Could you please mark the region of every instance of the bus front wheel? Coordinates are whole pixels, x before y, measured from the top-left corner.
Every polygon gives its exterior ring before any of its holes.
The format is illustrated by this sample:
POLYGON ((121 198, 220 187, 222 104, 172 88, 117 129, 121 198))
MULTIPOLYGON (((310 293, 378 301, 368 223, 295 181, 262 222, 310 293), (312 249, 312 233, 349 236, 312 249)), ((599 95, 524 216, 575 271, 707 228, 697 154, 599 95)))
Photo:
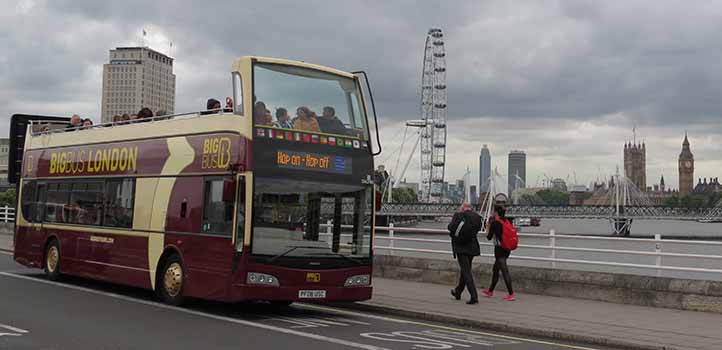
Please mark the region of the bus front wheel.
POLYGON ((61 276, 60 271, 60 249, 58 241, 56 239, 52 239, 47 245, 45 252, 44 266, 44 270, 46 275, 49 280, 55 281, 59 280, 61 276))
POLYGON ((177 306, 182 304, 184 300, 183 294, 184 280, 185 275, 182 263, 180 259, 177 255, 173 255, 165 261, 156 285, 156 290, 159 297, 162 301, 168 304, 177 306))

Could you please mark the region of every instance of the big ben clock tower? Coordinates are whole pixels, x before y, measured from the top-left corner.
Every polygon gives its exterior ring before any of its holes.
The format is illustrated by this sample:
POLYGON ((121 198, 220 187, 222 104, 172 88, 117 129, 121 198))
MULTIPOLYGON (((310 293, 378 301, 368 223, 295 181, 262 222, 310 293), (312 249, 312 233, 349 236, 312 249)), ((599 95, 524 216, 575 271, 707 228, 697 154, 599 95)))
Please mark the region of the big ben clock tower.
POLYGON ((678 164, 679 170, 679 191, 680 197, 685 196, 692 192, 694 184, 694 158, 690 148, 690 144, 687 137, 687 134, 685 133, 682 150, 679 156, 679 160, 678 164))

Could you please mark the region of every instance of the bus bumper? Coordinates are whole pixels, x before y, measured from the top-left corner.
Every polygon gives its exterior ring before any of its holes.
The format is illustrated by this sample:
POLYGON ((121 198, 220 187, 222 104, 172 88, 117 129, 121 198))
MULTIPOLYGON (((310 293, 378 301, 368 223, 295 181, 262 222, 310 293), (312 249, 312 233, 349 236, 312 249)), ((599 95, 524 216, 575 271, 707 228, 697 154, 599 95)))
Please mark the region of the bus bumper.
POLYGON ((242 285, 234 285, 231 298, 233 302, 253 300, 274 301, 287 301, 317 303, 345 301, 362 301, 371 299, 372 293, 372 286, 343 287, 319 286, 309 286, 299 287, 293 286, 283 286, 277 287, 252 285, 244 284, 242 285), (322 293, 325 294, 325 298, 317 295, 322 293), (308 297, 310 294, 314 294, 314 297, 308 297), (308 291, 313 291, 317 293, 309 293, 308 291))

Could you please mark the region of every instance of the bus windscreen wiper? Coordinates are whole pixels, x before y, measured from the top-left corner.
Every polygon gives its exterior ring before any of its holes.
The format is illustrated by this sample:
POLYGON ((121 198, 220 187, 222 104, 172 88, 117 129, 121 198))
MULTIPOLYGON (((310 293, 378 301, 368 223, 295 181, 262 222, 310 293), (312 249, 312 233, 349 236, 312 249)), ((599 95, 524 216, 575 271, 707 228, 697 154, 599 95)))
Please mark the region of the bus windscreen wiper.
POLYGON ((363 265, 363 261, 362 263, 361 261, 356 259, 349 256, 344 255, 340 253, 335 253, 331 252, 333 253, 324 253, 316 255, 314 256, 334 256, 343 258, 353 262, 359 265, 363 265))
POLYGON ((328 249, 327 247, 311 246, 293 246, 293 247, 285 251, 284 252, 273 257, 268 261, 268 263, 272 263, 274 262, 278 259, 300 248, 305 249, 328 249))

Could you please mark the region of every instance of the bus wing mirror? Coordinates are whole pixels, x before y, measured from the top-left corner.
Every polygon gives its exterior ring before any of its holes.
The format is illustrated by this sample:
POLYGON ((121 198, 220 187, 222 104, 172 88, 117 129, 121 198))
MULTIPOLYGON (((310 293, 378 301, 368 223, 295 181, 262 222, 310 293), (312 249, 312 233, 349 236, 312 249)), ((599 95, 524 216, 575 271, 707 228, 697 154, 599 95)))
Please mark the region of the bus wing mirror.
MULTIPOLYGON (((363 76, 363 80, 365 81, 366 89, 368 92, 371 108, 373 115, 375 131, 378 148, 378 150, 372 153, 373 156, 377 156, 381 154, 382 150, 381 142, 380 141, 379 128, 373 96, 370 86, 370 83, 367 75, 365 71, 357 71, 351 73, 358 77, 363 76)), ((371 144, 370 139, 368 144, 371 144)), ((362 102, 365 104, 365 101, 362 102)))
POLYGON ((223 196, 222 200, 225 202, 233 202, 235 199, 235 194, 236 190, 235 181, 229 180, 225 180, 223 186, 223 196))

